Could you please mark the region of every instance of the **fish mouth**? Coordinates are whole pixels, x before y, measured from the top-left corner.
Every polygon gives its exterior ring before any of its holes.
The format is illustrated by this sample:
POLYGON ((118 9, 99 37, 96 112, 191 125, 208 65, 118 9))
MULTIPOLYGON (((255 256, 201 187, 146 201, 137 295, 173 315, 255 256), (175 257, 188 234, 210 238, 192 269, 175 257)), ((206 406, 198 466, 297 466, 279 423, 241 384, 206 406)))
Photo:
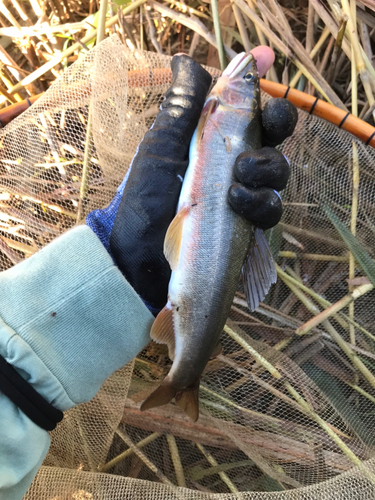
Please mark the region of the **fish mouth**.
POLYGON ((227 76, 230 80, 234 78, 253 60, 254 60, 254 56, 250 53, 243 53, 243 55, 241 58, 237 59, 237 57, 231 61, 231 62, 224 71, 223 75, 227 76))

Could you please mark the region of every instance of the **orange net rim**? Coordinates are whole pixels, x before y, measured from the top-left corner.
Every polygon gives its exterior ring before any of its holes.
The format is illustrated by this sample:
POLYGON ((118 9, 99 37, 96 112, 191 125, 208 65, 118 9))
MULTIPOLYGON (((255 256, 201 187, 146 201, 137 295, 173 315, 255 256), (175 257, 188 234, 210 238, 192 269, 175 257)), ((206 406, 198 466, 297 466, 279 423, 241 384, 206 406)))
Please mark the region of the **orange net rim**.
MULTIPOLYGON (((341 109, 318 98, 281 84, 261 79, 260 84, 261 89, 273 97, 279 97, 288 99, 291 102, 299 109, 321 118, 350 133, 359 139, 365 144, 375 148, 375 128, 369 124, 351 114, 341 109)), ((171 70, 167 68, 156 68, 154 69, 147 69, 128 72, 128 83, 129 87, 147 87, 155 84, 170 83, 172 78, 171 70)), ((31 97, 21 102, 11 105, 0 111, 0 125, 4 127, 29 107, 44 94, 41 94, 31 97)), ((90 85, 86 83, 81 85, 83 91, 90 93, 90 85)), ((66 99, 66 92, 69 92, 69 87, 63 91, 66 99)), ((54 93, 54 98, 57 98, 56 93, 54 93)), ((74 90, 77 90, 77 86, 74 86, 74 90)))

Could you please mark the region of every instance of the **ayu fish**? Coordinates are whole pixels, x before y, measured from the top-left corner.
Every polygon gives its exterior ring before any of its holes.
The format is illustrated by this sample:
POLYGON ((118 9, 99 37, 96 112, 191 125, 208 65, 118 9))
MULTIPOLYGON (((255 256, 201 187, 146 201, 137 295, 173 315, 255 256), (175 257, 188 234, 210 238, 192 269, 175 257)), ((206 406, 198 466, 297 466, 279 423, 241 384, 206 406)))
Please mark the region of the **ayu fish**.
POLYGON ((206 100, 198 125, 191 142, 188 167, 183 183, 178 205, 177 214, 169 227, 165 237, 164 252, 172 270, 168 294, 168 302, 156 318, 151 330, 151 339, 168 345, 169 357, 174 361, 169 373, 162 383, 141 405, 142 410, 168 404, 174 397, 177 405, 185 411, 194 422, 199 414, 198 398, 200 377, 210 358, 218 354, 221 350, 220 339, 239 282, 241 268, 250 309, 254 310, 276 280, 276 271, 267 242, 262 231, 253 229, 253 225, 232 210, 228 202, 228 191, 231 185, 236 182, 233 171, 236 158, 243 151, 261 148, 261 120, 259 76, 253 54, 243 53, 235 57, 219 79, 206 100))

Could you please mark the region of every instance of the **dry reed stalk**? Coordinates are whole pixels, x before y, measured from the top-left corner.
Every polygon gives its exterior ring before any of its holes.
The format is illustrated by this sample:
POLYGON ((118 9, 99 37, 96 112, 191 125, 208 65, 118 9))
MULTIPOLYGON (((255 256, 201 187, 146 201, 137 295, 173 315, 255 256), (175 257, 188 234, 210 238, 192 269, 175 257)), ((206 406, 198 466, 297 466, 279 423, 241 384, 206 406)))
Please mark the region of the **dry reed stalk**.
POLYGON ((279 257, 284 258, 299 259, 303 259, 316 261, 331 262, 348 262, 350 256, 341 256, 331 255, 317 254, 301 253, 297 253, 290 251, 279 251, 279 257))
POLYGON ((39 26, 38 24, 32 25, 26 27, 22 26, 20 31, 13 27, 6 27, 0 28, 0 36, 5 36, 10 37, 15 39, 24 37, 25 36, 34 37, 32 36, 40 37, 44 35, 50 36, 56 33, 64 33, 68 32, 73 33, 79 31, 83 29, 90 29, 91 27, 86 21, 79 22, 48 26, 48 25, 39 26))
POLYGON ((299 335, 303 335, 307 333, 312 329, 331 316, 346 307, 352 302, 356 300, 365 294, 371 291, 375 287, 371 284, 366 284, 356 288, 355 290, 344 297, 320 313, 316 316, 305 323, 299 327, 295 332, 299 335))
MULTIPOLYGON (((224 356, 219 357, 227 364, 233 367, 237 371, 256 383, 261 387, 266 390, 267 393, 272 394, 277 398, 293 408, 297 411, 306 415, 307 414, 304 408, 300 406, 298 402, 288 396, 276 388, 271 384, 245 369, 241 368, 238 364, 232 361, 224 356)), ((336 429, 333 430, 338 434, 341 432, 336 429)), ((345 435, 346 439, 349 437, 345 435)))
POLYGON ((194 33, 193 38, 190 46, 188 55, 193 58, 194 54, 195 51, 199 43, 200 36, 199 33, 195 32, 194 33))
POLYGON ((6 242, 1 238, 0 239, 0 251, 6 255, 6 256, 14 265, 18 263, 22 260, 20 256, 10 248, 6 242))
POLYGON ((286 223, 280 222, 280 227, 291 233, 314 240, 329 244, 334 247, 344 248, 347 249, 347 247, 344 241, 326 235, 321 233, 316 232, 303 229, 286 223))
MULTIPOLYGON (((322 322, 326 330, 345 353, 352 362, 354 366, 358 369, 370 384, 375 388, 375 378, 372 374, 356 355, 350 346, 339 334, 327 319, 330 316, 326 316, 322 322)), ((315 307, 298 288, 297 286, 291 283, 291 279, 278 268, 278 274, 284 282, 297 296, 312 313, 315 307)), ((331 307, 327 309, 310 320, 312 321, 319 316, 321 317, 331 307)), ((299 332, 303 327, 296 329, 296 333, 301 335, 299 332)), ((337 322, 341 324, 341 320, 337 322)), ((349 325, 349 327, 353 327, 353 325, 349 325)))
POLYGON ((21 26, 9 10, 4 4, 3 2, 0 2, 0 11, 16 29, 20 32, 21 32, 21 26))
POLYGON ((176 475, 177 482, 178 486, 182 487, 186 487, 186 483, 183 466, 182 465, 176 441, 174 436, 170 434, 166 436, 169 448, 176 475))
POLYGON ((0 85, 0 94, 1 94, 12 104, 14 104, 18 102, 16 98, 9 93, 5 87, 1 84, 0 85))
POLYGON ((352 388, 354 390, 366 398, 373 403, 375 403, 375 398, 362 388, 356 384, 352 384, 348 382, 345 383, 352 388))
POLYGON ((334 77, 335 72, 339 54, 340 54, 342 48, 342 44, 346 29, 348 19, 347 15, 343 14, 340 20, 338 31, 331 59, 331 64, 328 70, 327 75, 327 81, 331 84, 334 77))
MULTIPOLYGON (((181 13, 175 11, 153 0, 149 2, 154 9, 159 12, 164 16, 168 17, 176 21, 198 33, 203 38, 216 48, 218 48, 215 37, 205 26, 202 22, 197 19, 193 19, 188 17, 181 13)), ((225 52, 230 59, 234 58, 236 54, 229 46, 224 45, 225 52)))
POLYGON ((350 346, 341 336, 328 320, 324 320, 323 325, 332 338, 336 343, 342 350, 364 377, 368 381, 371 386, 375 388, 375 377, 370 371, 358 357, 350 346))
MULTIPOLYGON (((290 282, 313 297, 319 305, 326 309, 333 305, 328 301, 296 279, 290 276, 283 271, 282 271, 280 267, 276 265, 278 275, 283 275, 284 279, 290 282)), ((348 330, 350 325, 359 330, 370 338, 375 342, 375 336, 348 316, 341 311, 337 314, 333 314, 332 317, 344 328, 348 330)))
POLYGON ((277 271, 278 275, 287 286, 305 306, 312 314, 316 315, 320 312, 319 308, 303 293, 301 289, 294 284, 289 278, 287 274, 285 273, 277 265, 277 271))
MULTIPOLYGON (((356 236, 356 231, 358 208, 359 182, 359 162, 357 146, 354 140, 352 143, 353 156, 352 165, 352 180, 353 186, 351 212, 351 222, 350 229, 353 236, 356 236)), ((354 256, 350 251, 349 256, 349 279, 354 279, 355 275, 355 260, 354 256)), ((355 332, 354 327, 350 324, 350 339, 352 344, 356 344, 355 336, 355 332)), ((354 301, 349 306, 349 317, 354 320, 354 301)), ((354 286, 349 286, 349 290, 350 292, 354 290, 354 286)), ((352 74, 352 82, 357 77, 352 74)), ((356 110, 357 115, 359 110, 356 110)))
MULTIPOLYGON (((354 140, 352 142, 353 159, 352 162, 352 189, 351 222, 350 228, 353 236, 356 236, 356 230, 358 207, 359 172, 359 164, 357 146, 354 140)), ((353 42, 354 38, 354 34, 352 34, 352 52, 351 73, 352 95, 352 113, 354 116, 358 116, 358 88, 357 81, 358 75, 357 73, 359 66, 364 65, 358 58, 358 47, 356 48, 353 42)), ((349 26, 348 25, 349 31, 356 25, 356 8, 355 3, 351 2, 350 8, 351 16, 348 20, 349 26)), ((349 256, 349 279, 353 279, 355 276, 355 260, 354 256, 350 251, 349 256)), ((353 325, 350 325, 350 342, 355 345, 356 344, 355 331, 353 325)), ((354 320, 354 301, 349 306, 349 317, 354 320)), ((372 102, 368 101, 370 105, 374 105, 374 101, 371 90, 372 102)), ((349 285, 349 292, 353 291, 354 287, 349 285)), ((356 44, 359 45, 358 38, 356 40, 356 44)), ((348 7, 344 1, 343 6, 348 7)))
MULTIPOLYGON (((285 380, 280 372, 251 346, 237 333, 226 324, 224 331, 235 340, 250 354, 276 379, 283 379, 283 384, 285 388, 292 396, 311 419, 315 421, 327 434, 335 443, 340 449, 355 465, 360 466, 364 474, 369 478, 371 482, 375 483, 375 476, 364 466, 362 462, 334 431, 331 426, 326 423, 313 409, 309 404, 288 381, 285 380)), ((375 377, 371 375, 375 384, 375 377)))
POLYGON ((303 68, 306 68, 315 81, 319 84, 320 90, 311 78, 308 78, 318 91, 330 102, 334 104, 338 107, 346 110, 346 108, 333 90, 327 83, 318 70, 312 62, 303 46, 293 35, 292 31, 283 11, 278 3, 274 0, 270 0, 270 2, 273 7, 273 16, 271 13, 263 3, 259 0, 259 6, 264 15, 266 15, 271 25, 278 31, 280 36, 284 39, 288 46, 293 47, 293 53, 299 58, 296 61, 295 56, 292 60, 297 67, 298 68, 303 71, 303 68))
POLYGON ((175 0, 166 0, 167 2, 172 4, 172 6, 176 6, 178 8, 184 13, 188 13, 191 15, 203 18, 211 22, 213 21, 212 16, 206 14, 196 9, 189 6, 185 3, 180 2, 175 0))
POLYGON ((249 39, 247 31, 241 12, 238 7, 234 2, 235 1, 231 0, 233 12, 238 29, 241 36, 242 41, 242 45, 244 46, 246 52, 250 52, 252 48, 252 46, 249 39))
POLYGON ((34 245, 29 245, 4 236, 0 236, 1 241, 4 243, 14 250, 24 253, 26 257, 28 257, 32 255, 38 251, 39 249, 35 244, 34 242, 34 245))
MULTIPOLYGON (((355 3, 352 2, 353 8, 350 7, 348 0, 341 0, 343 9, 345 13, 348 17, 347 30, 351 43, 352 51, 352 64, 355 64, 358 73, 361 79, 365 92, 368 101, 371 106, 374 102, 374 98, 370 82, 370 77, 363 56, 363 50, 360 45, 356 25, 356 12, 355 3)), ((355 93, 353 97, 357 97, 355 93)))
POLYGON ((236 468, 255 464, 252 460, 243 460, 241 461, 228 463, 224 463, 220 465, 207 468, 197 471, 189 471, 189 478, 193 480, 198 481, 208 476, 209 476, 230 470, 236 468))
MULTIPOLYGON (((232 493, 238 493, 239 491, 234 484, 230 479, 226 473, 222 471, 221 470, 218 474, 222 480, 227 486, 232 493)), ((196 445, 201 452, 206 458, 209 463, 214 467, 216 467, 219 465, 217 461, 215 459, 202 445, 197 443, 196 445)))
POLYGON ((216 41, 220 64, 221 69, 223 72, 227 64, 224 51, 223 39, 222 41, 219 13, 217 0, 211 0, 212 18, 213 16, 214 29, 216 41))
POLYGON ((314 22, 315 12, 311 3, 309 3, 308 6, 308 14, 307 19, 306 36, 305 47, 307 52, 310 54, 314 44, 314 22))
POLYGON ((14 7, 17 11, 19 16, 21 17, 22 21, 26 22, 29 26, 32 25, 32 24, 22 5, 16 0, 11 0, 11 2, 14 7))
POLYGON ((146 20, 148 24, 149 28, 149 37, 154 47, 159 54, 163 54, 163 51, 157 39, 156 34, 155 25, 153 19, 151 19, 147 6, 146 5, 145 14, 146 20))
MULTIPOLYGON (((10 93, 13 94, 42 76, 54 67, 81 47, 80 43, 76 43, 56 56, 25 78, 23 79, 11 89, 10 93)), ((135 0, 135 1, 123 9, 123 14, 126 15, 132 12, 148 0, 135 0)), ((85 36, 81 39, 81 43, 86 44, 92 41, 97 35, 97 29, 93 29, 85 36)), ((104 24, 106 29, 118 22, 118 13, 104 24)))
POLYGON ((259 364, 261 364, 274 378, 278 379, 283 378, 279 371, 260 354, 254 349, 237 333, 231 328, 225 324, 224 331, 240 345, 244 348, 243 349, 253 356, 259 364))
POLYGON ((118 428, 116 432, 119 436, 127 445, 133 452, 159 479, 163 483, 174 488, 175 488, 175 485, 161 472, 159 468, 158 469, 141 450, 141 449, 136 446, 130 438, 125 432, 118 428))
MULTIPOLYGON (((259 41, 261 45, 269 45, 272 49, 272 42, 268 43, 266 38, 261 28, 255 23, 253 23, 259 41)), ((269 72, 272 81, 278 82, 278 80, 274 66, 272 66, 269 72)), ((252 10, 256 10, 256 6, 254 4, 253 0, 247 0, 247 2, 249 6, 252 10)), ((245 17, 245 22, 247 19, 250 24, 251 20, 247 16, 243 16, 245 17)), ((268 29, 270 27, 269 26, 265 21, 265 23, 268 29)))
MULTIPOLYGON (((309 51, 309 56, 312 60, 316 56, 319 51, 330 34, 329 30, 326 26, 323 30, 321 35, 318 41, 311 51, 309 51)), ((289 83, 290 88, 294 88, 297 84, 299 80, 302 75, 302 71, 300 69, 295 75, 291 81, 289 83)))
MULTIPOLYGON (((254 24, 257 24, 270 41, 293 62, 297 67, 323 96, 331 103, 340 108, 346 109, 342 102, 335 93, 318 72, 316 68, 305 52, 304 48, 293 38, 294 42, 293 43, 294 51, 298 57, 301 57, 301 61, 295 57, 293 52, 280 39, 260 18, 243 0, 234 0, 235 2, 245 15, 249 17, 254 24)), ((280 34, 285 32, 272 15, 268 17, 270 23, 276 25, 280 34)), ((288 44, 290 47, 291 41, 290 36, 285 35, 288 44)), ((264 6, 262 11, 267 12, 267 10, 264 6)))
MULTIPOLYGON (((116 465, 124 460, 128 457, 134 454, 134 450, 129 447, 128 449, 111 460, 102 466, 98 467, 98 472, 106 472, 116 465)), ((155 432, 148 436, 144 439, 138 442, 135 446, 140 449, 141 448, 154 441, 163 434, 155 432)))

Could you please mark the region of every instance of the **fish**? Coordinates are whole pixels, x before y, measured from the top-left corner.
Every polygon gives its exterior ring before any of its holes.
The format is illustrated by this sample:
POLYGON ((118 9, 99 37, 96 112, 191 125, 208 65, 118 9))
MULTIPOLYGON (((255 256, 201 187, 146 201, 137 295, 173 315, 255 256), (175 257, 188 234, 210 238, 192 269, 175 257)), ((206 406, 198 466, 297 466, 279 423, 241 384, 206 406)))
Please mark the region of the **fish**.
POLYGON ((259 78, 255 57, 250 53, 241 53, 234 58, 222 74, 206 99, 198 124, 191 141, 189 155, 189 164, 183 181, 176 214, 167 231, 164 244, 164 253, 172 271, 168 292, 168 302, 155 319, 149 336, 156 342, 167 344, 169 356, 173 362, 170 371, 162 383, 141 405, 142 411, 167 404, 174 398, 177 405, 194 421, 199 418, 199 385, 201 376, 209 360, 221 352, 220 338, 231 308, 232 302, 242 273, 246 295, 250 309, 254 310, 264 298, 270 287, 276 280, 276 270, 268 244, 264 234, 231 208, 228 201, 228 189, 236 181, 233 171, 236 158, 242 152, 261 148, 261 115, 259 78))

